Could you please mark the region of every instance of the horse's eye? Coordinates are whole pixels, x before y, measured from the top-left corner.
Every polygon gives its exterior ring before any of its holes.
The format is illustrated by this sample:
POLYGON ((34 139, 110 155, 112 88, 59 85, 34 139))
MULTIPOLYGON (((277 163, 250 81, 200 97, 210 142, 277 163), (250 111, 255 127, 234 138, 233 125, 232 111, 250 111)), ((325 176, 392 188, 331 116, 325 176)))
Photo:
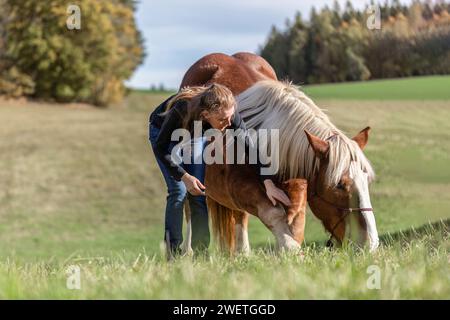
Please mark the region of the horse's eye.
POLYGON ((340 182, 339 182, 336 187, 337 189, 344 190, 345 188, 344 184, 343 184, 340 182))

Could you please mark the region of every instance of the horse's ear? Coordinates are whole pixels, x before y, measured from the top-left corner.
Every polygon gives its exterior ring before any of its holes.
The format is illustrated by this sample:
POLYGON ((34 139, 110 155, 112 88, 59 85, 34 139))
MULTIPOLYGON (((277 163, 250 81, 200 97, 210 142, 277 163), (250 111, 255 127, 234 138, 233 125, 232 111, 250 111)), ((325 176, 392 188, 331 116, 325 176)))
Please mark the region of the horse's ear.
POLYGON ((328 153, 329 147, 329 146, 328 142, 323 140, 316 136, 310 133, 306 130, 304 130, 309 142, 315 153, 317 157, 322 159, 326 157, 328 153))
POLYGON ((353 140, 357 143, 361 150, 363 150, 366 145, 368 141, 369 132, 371 128, 369 127, 367 127, 361 131, 354 137, 353 136, 353 140))

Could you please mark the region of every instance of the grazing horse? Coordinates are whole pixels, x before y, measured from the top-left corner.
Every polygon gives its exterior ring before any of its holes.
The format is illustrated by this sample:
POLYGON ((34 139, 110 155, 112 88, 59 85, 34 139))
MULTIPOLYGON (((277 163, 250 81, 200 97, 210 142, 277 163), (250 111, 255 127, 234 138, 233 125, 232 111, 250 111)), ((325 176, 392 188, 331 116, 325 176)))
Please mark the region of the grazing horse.
POLYGON ((368 187, 374 176, 373 169, 362 151, 368 140, 369 127, 363 130, 351 139, 333 125, 325 113, 315 105, 313 101, 293 85, 278 81, 273 68, 261 57, 248 53, 239 53, 232 56, 217 54, 207 55, 195 63, 184 76, 181 87, 218 83, 227 86, 237 98, 237 109, 249 129, 279 129, 279 141, 269 141, 261 147, 279 151, 278 185, 287 191, 293 205, 286 209, 280 204, 273 206, 267 197, 256 173, 247 165, 213 164, 206 166, 205 181, 208 208, 212 219, 212 226, 222 248, 245 252, 249 251, 247 227, 249 213, 258 217, 275 235, 279 247, 287 249, 299 249, 304 237, 306 201, 315 216, 319 218, 326 229, 338 244, 348 238, 362 245, 368 243, 370 250, 376 250, 379 240, 368 187))

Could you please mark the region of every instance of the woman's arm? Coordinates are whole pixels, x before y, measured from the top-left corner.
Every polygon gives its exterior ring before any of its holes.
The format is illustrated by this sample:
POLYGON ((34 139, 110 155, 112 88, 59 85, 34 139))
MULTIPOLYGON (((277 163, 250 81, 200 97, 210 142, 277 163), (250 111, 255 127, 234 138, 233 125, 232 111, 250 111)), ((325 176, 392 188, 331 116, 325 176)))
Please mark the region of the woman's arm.
MULTIPOLYGON (((172 143, 171 137, 174 130, 182 128, 183 114, 177 106, 173 106, 171 110, 167 114, 161 127, 160 132, 156 140, 154 150, 156 156, 168 170, 170 175, 176 180, 184 183, 188 192, 195 196, 200 195, 204 195, 204 185, 195 177, 187 173, 181 165, 174 162, 169 151, 170 144, 172 143)), ((186 103, 181 101, 179 103, 186 103)))
POLYGON ((163 164, 175 180, 180 181, 182 176, 187 172, 180 165, 174 162, 169 151, 170 145, 172 143, 171 138, 173 131, 181 127, 182 125, 182 120, 181 116, 174 106, 166 115, 164 121, 161 126, 159 134, 155 142, 154 151, 156 156, 163 164))

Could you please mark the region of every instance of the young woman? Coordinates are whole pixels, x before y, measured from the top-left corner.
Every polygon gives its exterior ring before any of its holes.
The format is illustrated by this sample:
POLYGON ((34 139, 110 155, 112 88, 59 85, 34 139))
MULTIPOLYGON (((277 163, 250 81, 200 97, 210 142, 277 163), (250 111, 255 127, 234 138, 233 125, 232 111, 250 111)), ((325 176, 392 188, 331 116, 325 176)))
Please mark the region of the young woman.
MULTIPOLYGON (((186 195, 191 210, 192 246, 194 250, 208 249, 210 239, 206 201, 204 195, 204 179, 205 165, 203 161, 192 161, 188 164, 179 165, 171 158, 171 151, 178 142, 171 141, 172 132, 177 129, 184 128, 192 132, 194 121, 202 121, 203 131, 212 128, 222 131, 228 128, 246 130, 245 124, 236 110, 236 102, 230 90, 224 86, 218 84, 214 84, 208 87, 192 87, 181 90, 178 94, 169 98, 156 108, 150 117, 149 138, 159 166, 167 185, 168 194, 165 215, 165 240, 170 243, 170 253, 175 254, 180 253, 180 245, 182 241, 183 205, 186 195)), ((272 176, 261 175, 269 199, 275 205, 277 200, 287 205, 291 205, 289 199, 283 191, 275 186, 272 180, 272 176)), ((205 140, 193 142, 193 148, 199 148, 191 153, 202 156, 205 144, 205 140)), ((257 163, 258 167, 261 168, 261 163, 257 163)))

